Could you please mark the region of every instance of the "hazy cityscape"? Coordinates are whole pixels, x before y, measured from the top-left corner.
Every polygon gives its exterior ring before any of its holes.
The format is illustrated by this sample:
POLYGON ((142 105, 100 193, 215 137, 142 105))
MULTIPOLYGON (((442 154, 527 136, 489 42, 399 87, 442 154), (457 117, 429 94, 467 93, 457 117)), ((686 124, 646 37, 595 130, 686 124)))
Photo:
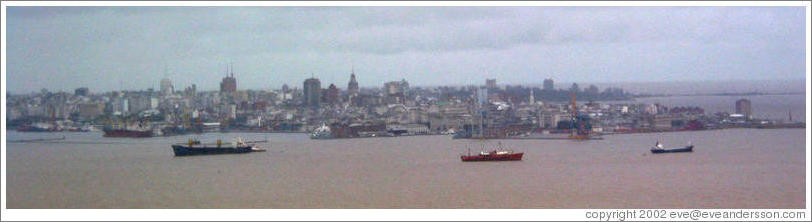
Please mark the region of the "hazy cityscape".
MULTIPOLYGON (((534 132, 543 133, 567 131, 571 129, 571 121, 584 121, 591 133, 600 134, 714 129, 736 127, 772 128, 785 127, 804 127, 802 114, 797 113, 794 121, 790 109, 785 119, 754 119, 749 99, 735 100, 735 109, 728 112, 706 113, 702 107, 694 106, 669 107, 659 104, 637 103, 632 99, 646 95, 635 95, 618 88, 600 89, 593 84, 582 88, 576 83, 566 87, 556 87, 554 79, 544 79, 542 88, 517 85, 499 85, 496 79, 485 79, 482 85, 463 86, 411 87, 406 79, 387 82, 382 86, 359 87, 356 73, 352 69, 348 74, 348 81, 339 88, 334 82, 324 87, 318 78, 312 77, 293 87, 286 84, 279 90, 239 90, 236 76, 230 67, 221 79, 219 91, 198 91, 195 84, 176 90, 171 80, 166 78, 160 80, 160 89, 92 93, 88 87, 77 88, 74 92, 51 92, 45 89, 38 93, 23 95, 7 94, 7 126, 23 131, 99 131, 106 127, 127 127, 153 130, 155 136, 225 131, 274 132, 309 132, 323 124, 336 127, 355 125, 377 126, 374 131, 366 132, 384 135, 411 135, 452 134, 462 131, 474 131, 482 117, 481 110, 487 114, 485 126, 492 130, 493 137, 519 136, 534 132), (579 120, 572 117, 571 99, 577 100, 579 120)), ((350 135, 333 135, 337 137, 360 137, 357 131, 350 135)), ((743 93, 742 95, 762 95, 758 93, 743 93)))
MULTIPOLYGON (((808 218, 807 123, 809 119, 804 29, 805 7, 231 7, 21 7, 4 5, 8 12, 8 65, 5 69, 3 158, 7 161, 4 206, 11 209, 75 208, 259 209, 462 209, 655 209, 725 209, 792 210, 771 218, 808 218)), ((588 219, 626 220, 598 211, 581 215, 588 219)), ((685 219, 673 216, 647 219, 685 219)))

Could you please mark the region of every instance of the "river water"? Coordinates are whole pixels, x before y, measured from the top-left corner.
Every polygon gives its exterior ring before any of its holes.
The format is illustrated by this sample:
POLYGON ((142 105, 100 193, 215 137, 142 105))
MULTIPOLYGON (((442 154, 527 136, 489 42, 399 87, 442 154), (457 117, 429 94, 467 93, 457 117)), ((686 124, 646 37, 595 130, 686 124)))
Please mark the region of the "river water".
POLYGON ((33 133, 7 132, 9 141, 32 138, 66 137, 65 141, 50 143, 8 143, 5 151, 7 155, 7 208, 804 208, 805 201, 805 129, 728 129, 705 131, 616 135, 606 136, 604 140, 580 141, 556 140, 453 140, 448 136, 434 136, 325 140, 309 140, 305 134, 215 133, 199 135, 137 139, 103 138, 99 132, 79 133, 33 133), (228 155, 174 157, 169 145, 195 136, 206 142, 219 138, 228 139, 237 136, 257 140, 268 139, 269 143, 260 145, 269 152, 228 155), (495 146, 498 141, 508 148, 526 153, 522 161, 504 162, 461 162, 458 156, 469 148, 474 152, 495 146), (690 140, 695 146, 695 152, 651 155, 648 149, 658 139, 668 147, 684 146, 690 140))

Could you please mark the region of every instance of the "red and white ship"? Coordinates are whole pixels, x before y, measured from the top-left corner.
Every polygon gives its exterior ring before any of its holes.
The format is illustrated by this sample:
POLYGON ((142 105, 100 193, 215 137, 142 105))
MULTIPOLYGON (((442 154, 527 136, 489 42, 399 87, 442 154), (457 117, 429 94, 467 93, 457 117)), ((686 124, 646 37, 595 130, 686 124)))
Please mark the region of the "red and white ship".
POLYGON ((468 155, 462 155, 460 159, 464 162, 473 161, 518 161, 522 160, 523 152, 515 153, 511 150, 503 150, 500 143, 499 149, 488 151, 483 151, 475 155, 471 155, 470 149, 468 155))

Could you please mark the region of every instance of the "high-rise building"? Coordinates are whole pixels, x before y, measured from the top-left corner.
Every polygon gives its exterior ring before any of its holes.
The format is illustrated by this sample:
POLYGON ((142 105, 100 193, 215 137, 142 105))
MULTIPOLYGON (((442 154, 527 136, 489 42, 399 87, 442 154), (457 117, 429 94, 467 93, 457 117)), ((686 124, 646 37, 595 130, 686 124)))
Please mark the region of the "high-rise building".
POLYGON ((580 92, 580 89, 577 83, 573 83, 570 88, 570 91, 577 94, 580 92))
POLYGON ((304 105, 310 107, 320 107, 321 94, 320 81, 316 78, 310 78, 305 80, 303 84, 304 100, 304 105))
POLYGON ((488 101, 488 88, 486 87, 481 87, 476 91, 477 95, 477 103, 479 107, 483 107, 488 101))
POLYGON ((353 70, 351 72, 350 80, 348 84, 348 93, 351 95, 357 95, 358 91, 359 93, 359 89, 358 85, 354 71, 354 67, 353 70))
POLYGON ((325 102, 329 104, 337 104, 339 100, 339 90, 334 84, 330 84, 325 93, 325 102))
POLYGON ((404 104, 408 96, 409 90, 409 83, 404 79, 400 81, 394 81, 385 83, 383 88, 384 94, 385 92, 384 102, 388 104, 404 104))
POLYGON ((407 94, 409 89, 409 85, 407 81, 404 79, 400 81, 394 81, 385 83, 384 86, 384 91, 389 95, 401 94, 405 95, 407 94))
POLYGON ((174 89, 171 80, 167 78, 165 78, 161 80, 160 85, 161 93, 164 95, 169 95, 173 93, 174 91, 174 89))
POLYGON ((486 79, 486 87, 489 89, 493 89, 497 88, 496 79, 486 79))
POLYGON ((222 80, 221 84, 220 85, 220 92, 223 93, 232 93, 236 92, 237 87, 236 84, 236 79, 234 78, 233 67, 230 67, 226 76, 222 80))
POLYGON ((550 78, 546 79, 545 79, 543 83, 543 90, 551 91, 554 90, 554 81, 550 78))
POLYGON ((196 84, 192 84, 191 86, 186 88, 184 91, 185 96, 188 97, 195 97, 197 95, 196 90, 196 84))
POLYGON ((736 113, 741 114, 747 119, 751 119, 752 117, 751 103, 750 100, 744 99, 739 99, 741 100, 737 100, 735 104, 736 108, 736 113))
POLYGON ((535 93, 533 88, 528 89, 530 90, 529 103, 530 105, 535 104, 535 93))
POLYGON ((77 96, 87 96, 89 93, 89 89, 86 87, 83 87, 75 89, 75 93, 73 93, 77 96))

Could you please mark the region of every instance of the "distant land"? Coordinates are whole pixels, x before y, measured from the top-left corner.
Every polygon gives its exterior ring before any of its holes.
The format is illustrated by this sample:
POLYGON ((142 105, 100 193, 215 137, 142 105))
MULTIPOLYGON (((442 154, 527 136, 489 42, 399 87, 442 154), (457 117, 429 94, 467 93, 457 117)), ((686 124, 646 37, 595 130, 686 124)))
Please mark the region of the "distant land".
POLYGON ((735 93, 722 92, 724 93, 705 93, 683 94, 636 94, 635 97, 674 97, 697 96, 745 96, 766 95, 802 95, 806 92, 783 92, 779 93, 757 92, 735 93))

